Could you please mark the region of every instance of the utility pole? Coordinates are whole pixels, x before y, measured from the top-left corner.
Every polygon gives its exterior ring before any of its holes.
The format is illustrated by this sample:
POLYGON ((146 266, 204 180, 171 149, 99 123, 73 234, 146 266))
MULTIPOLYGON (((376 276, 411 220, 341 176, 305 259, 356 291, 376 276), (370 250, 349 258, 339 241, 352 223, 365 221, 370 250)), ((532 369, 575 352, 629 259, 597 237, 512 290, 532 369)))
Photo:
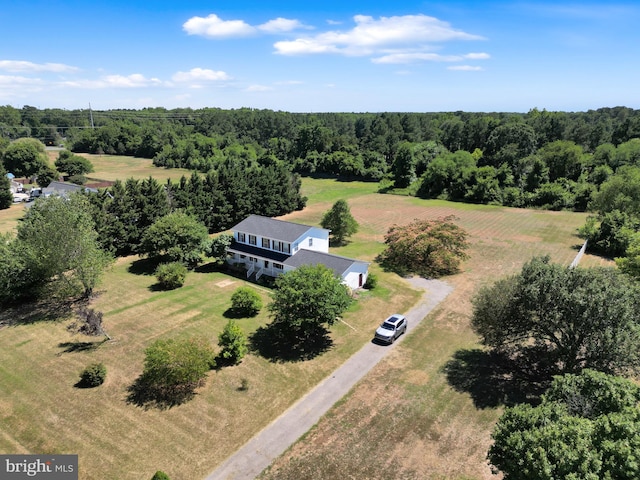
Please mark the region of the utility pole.
POLYGON ((89 102, 89 108, 90 118, 91 128, 94 129, 94 123, 92 113, 91 106, 89 102))

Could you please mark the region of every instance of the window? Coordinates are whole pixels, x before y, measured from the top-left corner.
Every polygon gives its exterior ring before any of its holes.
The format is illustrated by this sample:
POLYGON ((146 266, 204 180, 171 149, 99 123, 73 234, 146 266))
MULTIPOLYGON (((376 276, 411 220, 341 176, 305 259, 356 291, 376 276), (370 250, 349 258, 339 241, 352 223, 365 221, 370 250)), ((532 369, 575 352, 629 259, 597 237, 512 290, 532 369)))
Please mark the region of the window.
POLYGON ((244 233, 238 233, 237 236, 238 242, 244 243, 246 242, 246 238, 244 233))
POLYGON ((273 266, 273 268, 279 270, 283 270, 283 265, 281 264, 274 263, 273 266))
POLYGON ((313 238, 310 237, 309 240, 309 247, 312 247, 313 245, 313 238))
POLYGON ((252 245, 257 245, 257 239, 255 235, 249 235, 249 244, 252 245))
POLYGON ((262 238, 262 247, 265 248, 269 249, 271 248, 270 243, 270 239, 266 238, 262 238))
POLYGON ((290 244, 278 241, 273 241, 273 250, 279 251, 285 253, 290 253, 290 244))

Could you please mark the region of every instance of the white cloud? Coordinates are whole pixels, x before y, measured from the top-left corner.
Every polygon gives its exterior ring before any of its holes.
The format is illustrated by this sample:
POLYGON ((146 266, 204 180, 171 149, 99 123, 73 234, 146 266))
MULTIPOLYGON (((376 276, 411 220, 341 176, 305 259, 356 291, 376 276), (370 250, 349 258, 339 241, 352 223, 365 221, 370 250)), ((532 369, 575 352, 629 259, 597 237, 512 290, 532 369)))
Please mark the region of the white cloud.
POLYGON ((260 31, 273 34, 277 33, 288 32, 295 30, 302 29, 310 29, 314 28, 303 24, 299 20, 293 19, 286 19, 280 17, 269 21, 257 27, 260 31))
POLYGON ((199 82, 214 82, 230 80, 232 77, 223 71, 216 71, 209 69, 193 68, 187 72, 178 71, 172 76, 172 80, 176 82, 190 82, 194 81, 199 82))
POLYGON ((75 67, 59 63, 51 63, 37 64, 32 62, 26 61, 0 60, 0 70, 3 70, 11 72, 56 72, 56 73, 77 71, 78 69, 75 67))
POLYGON ((383 64, 405 64, 425 61, 444 62, 453 62, 462 60, 462 57, 453 55, 445 56, 436 53, 418 52, 413 52, 411 53, 395 53, 372 59, 372 63, 383 64))
POLYGON ((476 52, 478 53, 470 53, 463 55, 465 59, 480 60, 485 60, 491 58, 489 54, 481 52, 476 52))
POLYGON ((304 24, 296 19, 289 19, 280 17, 268 21, 262 24, 255 26, 250 25, 243 20, 223 20, 215 14, 211 14, 206 17, 195 16, 186 21, 183 25, 183 29, 190 35, 198 35, 213 39, 217 38, 240 37, 250 36, 260 32, 271 34, 287 33, 296 30, 314 28, 304 24))
POLYGON ((59 83, 60 86, 79 88, 94 89, 117 88, 141 88, 167 85, 166 83, 156 78, 147 78, 141 74, 132 74, 127 76, 121 75, 108 75, 96 80, 85 79, 64 81, 59 83))
POLYGON ((472 53, 461 55, 441 55, 436 53, 426 52, 398 52, 371 59, 373 63, 382 64, 405 64, 428 61, 439 62, 456 62, 464 60, 482 60, 489 59, 491 55, 484 53, 472 53))
POLYGON ((350 30, 336 30, 324 32, 314 36, 298 38, 294 40, 276 42, 274 46, 277 54, 288 55, 296 55, 320 53, 338 53, 346 55, 370 55, 391 47, 413 47, 427 43, 440 43, 455 40, 482 40, 482 37, 454 29, 448 23, 429 16, 419 14, 413 15, 374 18, 370 16, 358 15, 354 17, 355 27, 350 30))
POLYGON ((141 74, 132 74, 127 76, 119 75, 109 75, 103 78, 106 85, 110 87, 127 88, 135 88, 153 86, 161 85, 162 81, 156 78, 152 78, 148 79, 141 74))
POLYGON ((254 34, 256 29, 242 20, 223 20, 215 14, 211 14, 206 17, 195 16, 186 21, 183 25, 183 29, 190 35, 198 35, 210 38, 219 38, 248 36, 254 34))
POLYGON ((454 66, 450 66, 446 68, 449 70, 460 71, 481 71, 484 69, 483 68, 479 66, 463 65, 458 65, 454 66))

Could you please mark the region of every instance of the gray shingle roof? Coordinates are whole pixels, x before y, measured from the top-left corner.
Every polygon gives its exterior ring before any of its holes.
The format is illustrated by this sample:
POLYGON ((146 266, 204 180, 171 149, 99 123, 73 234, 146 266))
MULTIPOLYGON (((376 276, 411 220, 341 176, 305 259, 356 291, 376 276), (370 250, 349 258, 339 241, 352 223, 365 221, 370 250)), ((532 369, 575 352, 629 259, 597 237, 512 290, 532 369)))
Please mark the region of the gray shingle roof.
POLYGON ((233 227, 231 230, 269 238, 290 243, 296 240, 313 227, 257 215, 251 215, 233 227))
POLYGON ((311 265, 322 264, 333 270, 337 276, 341 277, 354 263, 368 263, 348 258, 321 252, 303 249, 301 249, 294 255, 285 260, 284 265, 290 266, 296 268, 305 265, 311 265))
POLYGON ((88 188, 83 186, 70 183, 66 183, 57 181, 52 181, 49 185, 42 190, 44 195, 51 194, 64 194, 66 193, 86 191, 93 192, 97 192, 98 190, 94 188, 88 188))

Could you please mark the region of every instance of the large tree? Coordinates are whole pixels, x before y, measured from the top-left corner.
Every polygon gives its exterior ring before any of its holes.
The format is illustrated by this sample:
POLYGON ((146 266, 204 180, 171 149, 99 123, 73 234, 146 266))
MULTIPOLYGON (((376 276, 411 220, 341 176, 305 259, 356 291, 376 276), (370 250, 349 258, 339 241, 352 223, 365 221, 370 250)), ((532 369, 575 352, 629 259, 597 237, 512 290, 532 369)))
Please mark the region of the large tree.
POLYGON ((82 175, 93 171, 93 165, 89 159, 73 153, 67 150, 61 150, 55 163, 55 166, 58 171, 66 173, 70 176, 78 175, 82 175))
POLYGON ((453 222, 456 217, 450 216, 432 220, 415 220, 410 224, 402 226, 395 225, 390 228, 385 236, 386 249, 378 257, 378 261, 386 268, 402 275, 415 274, 428 278, 456 273, 459 269, 461 261, 468 257, 466 250, 468 248, 467 233, 453 222))
POLYGON ((181 211, 177 211, 159 218, 147 229, 142 239, 141 252, 153 256, 164 256, 170 261, 178 261, 190 265, 197 265, 201 260, 203 254, 209 251, 210 243, 206 226, 194 218, 181 211))
POLYGON ((43 167, 48 166, 44 144, 33 138, 21 138, 10 143, 5 149, 2 159, 6 170, 12 173, 18 177, 28 177, 34 175, 43 167))
POLYGON ((519 360, 529 368, 540 367, 539 372, 572 373, 588 367, 611 373, 637 371, 640 366, 640 289, 636 284, 614 269, 600 268, 572 268, 550 263, 548 257, 533 259, 525 264, 520 274, 508 277, 482 289, 473 300, 472 326, 480 336, 483 344, 498 352, 519 360))
POLYGON ((599 479, 640 479, 640 387, 631 381, 592 370, 585 370, 579 375, 567 375, 555 378, 551 388, 543 395, 541 404, 537 406, 522 404, 506 409, 496 425, 493 434, 494 443, 487 454, 492 466, 502 472, 506 480, 599 479))
POLYGON ((87 198, 81 194, 75 194, 67 198, 53 196, 37 200, 31 207, 18 227, 17 240, 18 244, 17 251, 22 252, 32 283, 50 286, 53 294, 63 296, 82 294, 86 296, 90 295, 110 262, 110 257, 99 246, 87 198))
POLYGON ((343 244, 347 238, 354 234, 358 231, 358 224, 351 214, 348 203, 342 199, 335 202, 331 209, 325 213, 321 221, 321 227, 331 230, 332 243, 339 245, 343 244))
POLYGON ((293 329, 303 329, 307 326, 332 325, 348 307, 352 300, 346 287, 331 269, 321 264, 315 265, 305 265, 279 276, 276 280, 276 287, 273 293, 273 300, 269 307, 274 322, 286 324, 293 329))

